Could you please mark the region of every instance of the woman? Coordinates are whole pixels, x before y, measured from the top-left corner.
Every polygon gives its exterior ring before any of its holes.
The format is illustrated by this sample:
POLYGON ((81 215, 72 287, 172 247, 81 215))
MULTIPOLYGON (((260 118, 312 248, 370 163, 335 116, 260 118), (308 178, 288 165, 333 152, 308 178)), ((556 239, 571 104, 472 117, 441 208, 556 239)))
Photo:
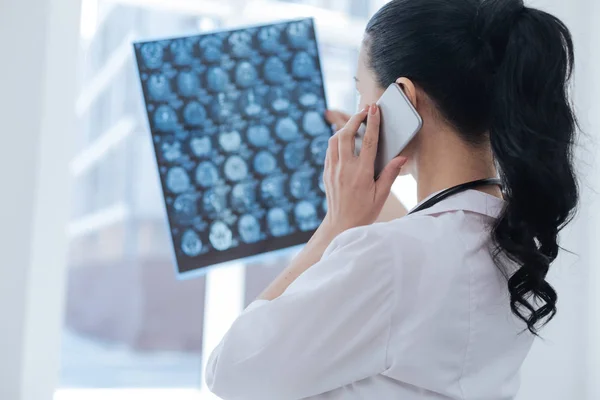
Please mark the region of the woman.
POLYGON ((544 278, 558 253, 557 234, 572 217, 578 198, 572 163, 572 148, 576 124, 566 93, 574 55, 569 31, 555 16, 524 6, 521 0, 395 0, 388 3, 369 21, 360 53, 356 83, 364 109, 349 120, 330 140, 324 175, 329 211, 321 226, 294 261, 236 321, 213 354, 206 371, 209 388, 224 399, 513 399, 519 387, 518 371, 540 327, 556 314, 557 294, 544 278), (423 127, 403 153, 389 164, 376 182, 372 177, 378 134, 379 110, 372 105, 393 81, 400 85, 423 119, 423 127), (434 205, 386 223, 374 223, 399 172, 412 174, 418 182, 418 199, 437 198, 434 205), (446 188, 500 175, 503 190, 492 180, 440 200, 434 195, 446 188), (353 154, 355 132, 369 112, 368 128, 359 157, 353 154))

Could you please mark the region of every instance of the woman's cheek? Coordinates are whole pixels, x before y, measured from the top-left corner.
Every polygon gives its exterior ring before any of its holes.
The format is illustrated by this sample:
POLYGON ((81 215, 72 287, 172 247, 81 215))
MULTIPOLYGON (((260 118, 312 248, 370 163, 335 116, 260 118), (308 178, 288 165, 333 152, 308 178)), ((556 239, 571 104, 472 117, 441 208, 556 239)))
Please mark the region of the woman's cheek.
POLYGON ((373 104, 377 102, 381 96, 382 93, 367 93, 364 95, 357 95, 357 107, 356 112, 360 112, 365 106, 373 104))

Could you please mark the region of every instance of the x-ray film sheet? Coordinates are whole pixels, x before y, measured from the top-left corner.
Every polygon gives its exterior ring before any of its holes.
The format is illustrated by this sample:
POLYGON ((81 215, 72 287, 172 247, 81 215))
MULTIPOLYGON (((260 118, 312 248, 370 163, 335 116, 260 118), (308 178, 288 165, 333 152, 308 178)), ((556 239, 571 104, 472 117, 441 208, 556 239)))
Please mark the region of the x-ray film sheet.
POLYGON ((320 223, 326 211, 322 172, 328 140, 333 131, 323 118, 326 104, 318 50, 312 18, 288 22, 172 39, 143 42, 134 45, 166 208, 178 272, 184 274, 217 264, 305 243, 320 223))

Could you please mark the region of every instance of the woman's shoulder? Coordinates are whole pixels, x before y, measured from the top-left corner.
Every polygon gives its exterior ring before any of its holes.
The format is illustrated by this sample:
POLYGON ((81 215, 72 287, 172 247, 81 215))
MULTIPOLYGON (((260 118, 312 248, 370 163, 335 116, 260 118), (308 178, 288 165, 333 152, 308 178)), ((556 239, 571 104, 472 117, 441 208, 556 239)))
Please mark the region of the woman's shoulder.
POLYGON ((351 276, 359 277, 364 274, 372 274, 376 272, 387 275, 392 274, 408 265, 420 264, 430 249, 427 245, 426 230, 417 230, 423 223, 431 228, 431 223, 425 218, 420 217, 416 219, 402 219, 352 228, 341 233, 332 241, 324 253, 319 263, 310 269, 312 273, 337 274, 344 272, 351 276))
POLYGON ((411 215, 385 222, 380 222, 365 226, 352 228, 340 234, 332 243, 328 251, 341 248, 354 249, 361 251, 370 251, 376 249, 392 251, 417 252, 425 248, 442 237, 447 237, 450 230, 456 233, 458 221, 450 214, 436 216, 428 215, 411 215))
POLYGON ((448 213, 441 215, 412 215, 393 220, 350 229, 339 235, 330 245, 323 256, 321 265, 316 268, 314 272, 331 273, 338 273, 341 265, 350 275, 358 277, 377 272, 381 276, 388 276, 398 286, 427 285, 436 283, 436 279, 429 279, 429 274, 445 276, 450 280, 453 275, 461 275, 468 271, 461 267, 465 251, 474 247, 474 243, 470 243, 470 234, 460 231, 463 224, 460 217, 448 213), (427 276, 427 282, 420 282, 427 276))

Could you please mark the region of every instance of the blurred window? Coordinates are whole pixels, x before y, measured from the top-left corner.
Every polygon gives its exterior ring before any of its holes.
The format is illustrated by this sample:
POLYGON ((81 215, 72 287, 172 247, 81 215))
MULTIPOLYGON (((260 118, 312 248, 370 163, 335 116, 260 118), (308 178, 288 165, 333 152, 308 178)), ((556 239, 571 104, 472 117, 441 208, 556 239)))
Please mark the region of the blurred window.
MULTIPOLYGON (((60 383, 55 400, 101 398, 85 394, 107 391, 106 399, 137 398, 131 391, 157 388, 172 390, 171 400, 187 399, 199 393, 203 378, 201 367, 204 323, 205 278, 176 281, 161 193, 131 46, 132 41, 197 33, 209 30, 283 20, 313 15, 316 19, 329 107, 354 112, 356 100, 353 78, 360 40, 368 15, 383 2, 375 0, 314 0, 310 1, 238 0, 82 0, 81 51, 78 79, 80 83, 79 96, 76 107, 79 131, 71 165, 73 184, 73 210, 69 230, 71 242, 60 383)), ((245 267, 245 284, 239 294, 247 305, 289 261, 288 253, 261 256, 245 267)))

